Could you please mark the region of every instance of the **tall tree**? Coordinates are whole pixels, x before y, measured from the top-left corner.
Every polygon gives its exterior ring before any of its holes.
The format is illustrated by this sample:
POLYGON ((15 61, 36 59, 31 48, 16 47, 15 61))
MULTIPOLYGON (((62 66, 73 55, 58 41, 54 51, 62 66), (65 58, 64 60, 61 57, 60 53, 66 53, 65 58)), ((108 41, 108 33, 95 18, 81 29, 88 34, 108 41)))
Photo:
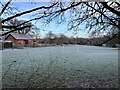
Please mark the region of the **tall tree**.
POLYGON ((7 30, 12 31, 14 30, 14 32, 19 33, 19 34, 21 33, 21 34, 27 34, 33 28, 34 25, 31 22, 28 22, 28 23, 22 24, 22 23, 27 22, 25 20, 19 20, 15 18, 15 19, 13 19, 7 22, 7 21, 5 26, 3 25, 3 27, 6 27, 7 30), (25 28, 22 29, 20 30, 17 30, 15 27, 21 28, 21 27, 25 27, 25 28), (8 25, 8 27, 6 25, 8 25), (22 24, 22 25, 21 24, 22 24), (25 26, 26 26, 26 27, 25 26))
POLYGON ((67 44, 69 40, 68 40, 67 36, 66 36, 63 34, 62 33, 58 39, 58 43, 61 44, 67 44))
POLYGON ((53 31, 50 31, 46 34, 47 42, 50 44, 54 43, 54 38, 55 40, 56 35, 51 32, 53 31))
MULTIPOLYGON (((112 27, 117 27, 115 28, 120 29, 120 24, 119 26, 120 18, 120 3, 118 2, 62 2, 58 1, 60 2, 51 2, 46 6, 40 6, 26 11, 18 12, 15 14, 11 16, 5 17, 7 18, 2 18, 2 24, 3 28, 9 27, 11 26, 4 26, 5 22, 8 22, 10 20, 14 19, 14 18, 22 16, 30 13, 33 12, 35 13, 33 18, 32 18, 22 24, 35 20, 45 20, 45 24, 46 22, 47 24, 53 21, 54 20, 56 20, 58 24, 62 23, 63 22, 67 22, 68 24, 68 30, 80 30, 82 25, 84 24, 86 27, 85 31, 86 30, 89 32, 87 33, 93 34, 93 35, 97 33, 97 35, 98 35, 105 32, 108 33, 109 33, 112 27)), ((9 5, 11 1, 11 0, 4 5, 3 4, 3 8, 1 12, 1 15, 4 15, 5 10, 9 5)), ((20 30, 20 29, 25 27, 25 26, 20 28, 16 27, 15 26, 15 30, 20 30)), ((5 35, 4 33, 3 35, 5 35)), ((115 35, 117 35, 116 33, 115 35)))

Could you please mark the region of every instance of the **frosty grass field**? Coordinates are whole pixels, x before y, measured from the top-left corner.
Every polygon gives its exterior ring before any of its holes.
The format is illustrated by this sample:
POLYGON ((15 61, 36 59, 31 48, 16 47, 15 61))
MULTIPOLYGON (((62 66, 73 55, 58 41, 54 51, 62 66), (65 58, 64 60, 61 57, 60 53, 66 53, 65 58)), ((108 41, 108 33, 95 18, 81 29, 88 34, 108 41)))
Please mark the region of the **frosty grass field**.
POLYGON ((75 88, 77 87, 82 88, 80 87, 86 88, 90 87, 92 88, 96 87, 101 88, 117 88, 118 86, 118 50, 115 48, 98 47, 92 46, 88 46, 71 45, 67 46, 57 46, 49 47, 31 48, 17 49, 11 50, 13 49, 7 49, 2 51, 2 78, 3 88, 10 88, 12 87, 17 88, 21 88, 25 87, 26 88, 30 87, 37 88, 52 88, 54 87, 59 88, 63 87, 70 88, 75 88))

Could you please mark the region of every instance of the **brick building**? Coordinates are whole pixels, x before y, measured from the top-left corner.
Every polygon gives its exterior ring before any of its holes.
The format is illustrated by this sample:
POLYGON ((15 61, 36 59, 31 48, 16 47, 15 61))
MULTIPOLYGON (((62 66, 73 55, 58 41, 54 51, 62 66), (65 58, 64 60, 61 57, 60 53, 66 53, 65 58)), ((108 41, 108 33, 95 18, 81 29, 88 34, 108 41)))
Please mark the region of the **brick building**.
POLYGON ((10 41, 12 41, 13 45, 16 46, 33 46, 34 42, 33 43, 33 38, 29 35, 21 34, 15 33, 12 33, 8 34, 6 38, 5 39, 5 40, 10 41))

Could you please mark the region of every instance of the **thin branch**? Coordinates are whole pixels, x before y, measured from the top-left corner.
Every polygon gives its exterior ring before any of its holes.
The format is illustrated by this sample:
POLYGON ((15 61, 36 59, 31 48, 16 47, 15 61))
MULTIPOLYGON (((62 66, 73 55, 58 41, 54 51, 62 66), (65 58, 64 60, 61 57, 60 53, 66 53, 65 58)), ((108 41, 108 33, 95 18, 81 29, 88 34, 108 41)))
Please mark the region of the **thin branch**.
POLYGON ((2 15, 8 6, 12 0, 9 0, 5 5, 0 13, 0 17, 2 15))
POLYGON ((101 43, 97 44, 101 46, 103 44, 111 40, 117 36, 118 36, 118 34, 114 34, 113 36, 106 40, 101 43))
POLYGON ((120 16, 120 12, 119 12, 113 8, 107 5, 107 2, 101 2, 101 3, 104 7, 105 8, 107 9, 118 16, 120 16))
POLYGON ((15 31, 20 30, 21 30, 27 27, 32 27, 30 26, 26 26, 18 28, 13 28, 15 29, 2 34, 1 36, 3 36, 15 31))
POLYGON ((116 2, 115 2, 119 7, 120 5, 120 3, 116 2))
POLYGON ((7 18, 3 20, 2 19, 2 23, 3 23, 14 18, 25 14, 30 13, 34 11, 36 11, 40 9, 48 9, 52 7, 58 3, 56 3, 50 6, 46 6, 48 7, 44 6, 38 7, 30 10, 19 13, 13 16, 7 18))
POLYGON ((37 20, 48 16, 42 16, 40 17, 31 19, 20 24, 16 26, 10 26, 2 25, 2 28, 10 28, 8 29, 15 28, 20 27, 20 26, 30 22, 31 21, 37 20))
POLYGON ((120 26, 118 25, 111 19, 102 12, 96 9, 94 9, 96 8, 89 5, 90 4, 85 3, 85 4, 93 9, 97 12, 98 12, 108 19, 109 21, 113 23, 113 25, 119 28, 120 30, 120 26))

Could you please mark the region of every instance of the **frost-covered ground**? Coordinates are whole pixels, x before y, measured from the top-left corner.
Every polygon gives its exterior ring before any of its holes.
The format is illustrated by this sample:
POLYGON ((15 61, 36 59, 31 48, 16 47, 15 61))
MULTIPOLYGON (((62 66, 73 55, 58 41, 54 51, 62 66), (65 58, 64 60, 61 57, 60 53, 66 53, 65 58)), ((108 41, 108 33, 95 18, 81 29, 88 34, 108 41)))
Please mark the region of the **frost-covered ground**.
POLYGON ((54 87, 59 88, 63 87, 72 88, 78 87, 81 88, 81 87, 85 88, 89 87, 108 88, 113 88, 111 87, 117 88, 118 86, 118 50, 114 48, 110 48, 100 47, 88 46, 71 45, 67 46, 61 46, 47 47, 35 48, 15 49, 16 50, 9 49, 3 50, 2 55, 2 76, 3 88, 7 88, 11 87, 20 88, 24 87, 29 88, 27 87, 42 88, 52 88, 54 87))

